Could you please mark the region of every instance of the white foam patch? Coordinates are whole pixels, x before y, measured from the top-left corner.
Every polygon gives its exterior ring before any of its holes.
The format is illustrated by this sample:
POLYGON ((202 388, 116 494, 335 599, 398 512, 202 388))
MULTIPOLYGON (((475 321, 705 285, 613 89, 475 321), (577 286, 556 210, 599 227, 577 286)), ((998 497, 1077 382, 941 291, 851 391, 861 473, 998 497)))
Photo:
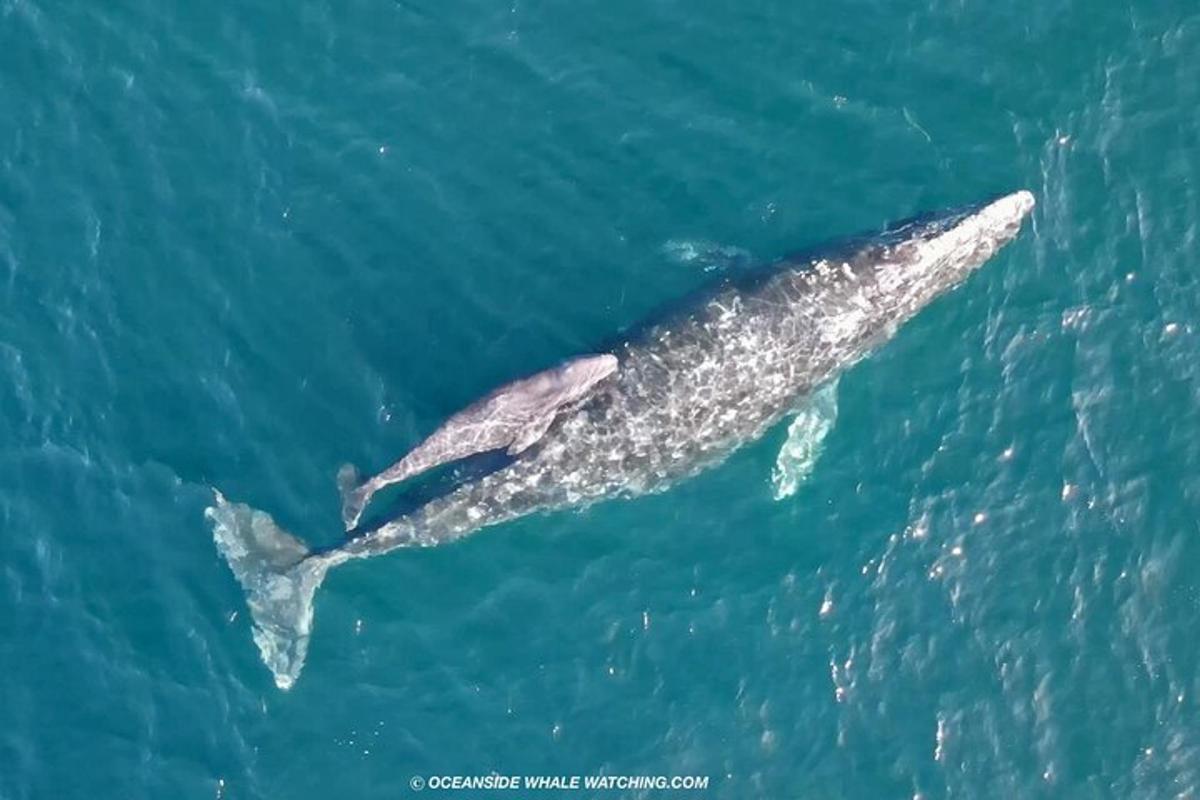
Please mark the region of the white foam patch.
POLYGON ((838 382, 835 378, 813 393, 789 426, 787 438, 778 455, 772 477, 775 500, 781 500, 792 496, 811 475, 820 457, 825 439, 836 423, 838 409, 836 396, 838 382))

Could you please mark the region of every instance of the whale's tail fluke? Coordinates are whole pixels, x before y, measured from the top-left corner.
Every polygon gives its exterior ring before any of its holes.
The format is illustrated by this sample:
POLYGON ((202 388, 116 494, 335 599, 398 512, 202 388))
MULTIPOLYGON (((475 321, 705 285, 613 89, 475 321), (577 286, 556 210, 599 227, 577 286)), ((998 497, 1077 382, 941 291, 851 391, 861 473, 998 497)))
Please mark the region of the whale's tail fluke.
POLYGON ((228 502, 219 492, 215 492, 215 504, 206 510, 206 516, 212 523, 215 543, 246 593, 253 620, 253 637, 263 660, 281 689, 289 689, 298 677, 305 661, 313 621, 313 598, 331 563, 321 557, 311 557, 309 549, 297 539, 280 528, 269 515, 243 504, 228 502))
POLYGON ((347 463, 340 468, 337 475, 337 484, 342 500, 342 519, 347 531, 351 530, 356 527, 363 512, 373 493, 373 487, 368 483, 363 483, 360 471, 352 464, 347 463))

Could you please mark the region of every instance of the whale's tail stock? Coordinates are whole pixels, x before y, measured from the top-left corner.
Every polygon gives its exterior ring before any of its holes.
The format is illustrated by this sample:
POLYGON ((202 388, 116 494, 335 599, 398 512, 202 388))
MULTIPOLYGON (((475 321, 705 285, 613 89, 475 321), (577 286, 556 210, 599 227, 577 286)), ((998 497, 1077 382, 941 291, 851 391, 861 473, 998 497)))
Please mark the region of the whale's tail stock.
POLYGON ((243 504, 229 502, 221 493, 214 490, 215 503, 204 512, 212 524, 215 543, 246 593, 253 620, 253 637, 264 662, 273 674, 278 687, 285 690, 290 688, 298 677, 305 661, 312 627, 314 594, 333 562, 320 556, 315 556, 301 541, 280 528, 268 514, 243 504))

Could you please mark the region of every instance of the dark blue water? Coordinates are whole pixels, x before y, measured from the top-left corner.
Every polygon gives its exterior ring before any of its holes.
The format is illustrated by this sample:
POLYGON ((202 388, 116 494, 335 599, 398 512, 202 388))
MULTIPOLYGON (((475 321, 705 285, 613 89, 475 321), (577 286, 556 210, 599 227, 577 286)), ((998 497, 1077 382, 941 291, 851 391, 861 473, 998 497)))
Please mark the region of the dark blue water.
MULTIPOLYGON (((2 0, 0 25, 0 799, 412 797, 411 778, 442 774, 706 775, 706 792, 562 792, 568 797, 1188 797, 1200 792, 1199 509, 1200 505, 1200 14, 1190 2, 798 3, 303 1, 293 4, 2 0), (481 391, 600 342, 744 256, 762 260, 907 216, 1019 188, 1033 189, 1040 205, 1019 241, 840 380, 833 403, 804 430, 828 429, 814 465, 778 464, 787 425, 711 472, 666 494, 515 522, 447 547, 355 563, 333 572, 319 594, 308 666, 291 692, 277 691, 252 642, 243 593, 217 551, 203 513, 217 487, 318 546, 339 541, 336 466, 348 460, 379 470, 481 391)), ((525 797, 521 793, 425 791, 431 797, 525 797)))

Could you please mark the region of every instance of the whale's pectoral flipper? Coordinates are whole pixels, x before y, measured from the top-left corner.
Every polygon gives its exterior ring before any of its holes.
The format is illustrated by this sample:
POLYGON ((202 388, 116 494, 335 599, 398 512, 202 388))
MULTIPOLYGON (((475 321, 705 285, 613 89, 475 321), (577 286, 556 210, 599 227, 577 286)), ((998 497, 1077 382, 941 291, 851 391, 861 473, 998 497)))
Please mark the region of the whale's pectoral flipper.
POLYGON ((515 456, 527 449, 543 437, 556 418, 555 414, 551 413, 536 419, 520 430, 507 450, 508 455, 515 456))
POLYGON ((812 393, 797 409, 793 420, 788 427, 787 438, 778 455, 772 477, 775 499, 780 500, 792 496, 811 475, 822 453, 825 440, 836 423, 838 412, 837 398, 838 378, 835 377, 812 393))

